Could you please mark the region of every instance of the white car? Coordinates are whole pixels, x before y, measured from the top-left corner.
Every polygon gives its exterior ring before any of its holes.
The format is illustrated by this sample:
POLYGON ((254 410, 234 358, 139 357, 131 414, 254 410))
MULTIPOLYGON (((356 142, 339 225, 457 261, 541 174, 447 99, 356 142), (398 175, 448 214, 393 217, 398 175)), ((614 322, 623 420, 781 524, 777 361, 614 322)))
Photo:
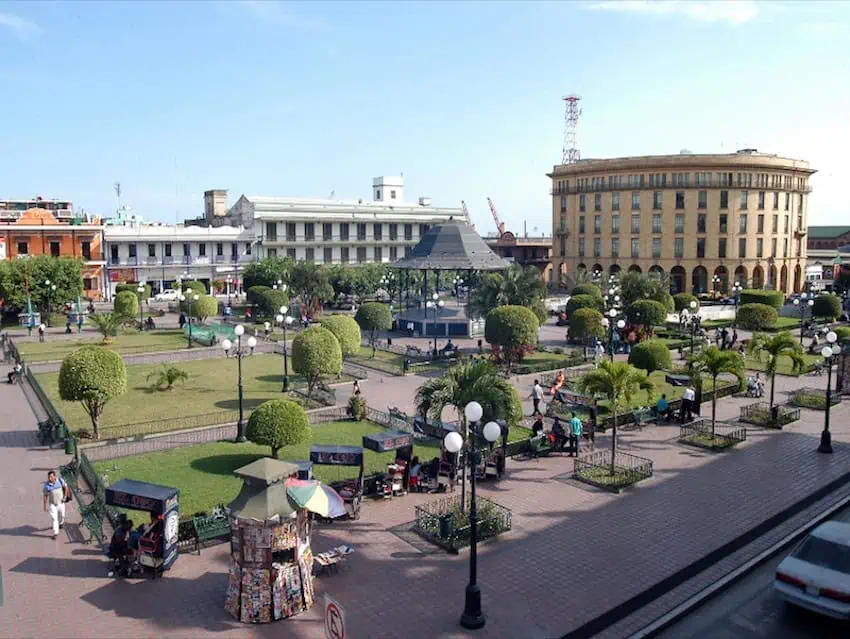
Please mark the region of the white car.
POLYGON ((786 602, 829 617, 844 620, 850 619, 850 524, 831 521, 822 524, 812 531, 777 568, 774 584, 775 592, 786 602))
POLYGON ((177 301, 179 295, 177 291, 173 289, 166 289, 161 292, 156 294, 154 298, 156 302, 157 301, 177 301))

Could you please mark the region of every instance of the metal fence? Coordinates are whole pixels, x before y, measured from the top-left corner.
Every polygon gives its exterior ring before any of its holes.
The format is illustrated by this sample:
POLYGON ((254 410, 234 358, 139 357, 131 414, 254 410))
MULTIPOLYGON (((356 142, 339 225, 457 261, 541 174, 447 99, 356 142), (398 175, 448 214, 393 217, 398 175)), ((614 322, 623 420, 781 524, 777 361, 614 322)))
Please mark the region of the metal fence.
POLYGON ((774 406, 772 411, 770 404, 766 402, 757 402, 740 408, 740 414, 739 421, 756 425, 761 426, 780 428, 799 419, 800 417, 800 409, 791 407, 778 405, 774 406))
MULTIPOLYGON (((468 515, 471 503, 471 496, 467 493, 464 508, 461 508, 461 495, 457 494, 415 507, 415 517, 414 530, 427 540, 451 552, 455 552, 471 544, 472 534, 468 515)), ((512 527, 512 514, 509 509, 483 497, 476 497, 477 513, 477 532, 476 539, 480 542, 510 531, 512 527)))
POLYGON ((213 412, 197 415, 189 415, 166 419, 153 420, 99 428, 100 440, 112 440, 130 437, 141 438, 155 434, 234 423, 238 420, 239 410, 213 412))
POLYGON ((616 492, 623 488, 649 478, 653 475, 653 464, 651 460, 619 451, 614 454, 612 467, 612 452, 608 450, 599 450, 575 458, 573 478, 591 485, 616 492))
MULTIPOLYGON (((826 410, 827 401, 825 389, 805 387, 794 390, 790 396, 790 403, 797 407, 806 408, 816 410, 826 410)), ((842 398, 840 392, 834 390, 830 395, 830 406, 834 406, 841 402, 842 398)))
POLYGON ((700 419, 680 427, 679 442, 712 450, 720 450, 732 447, 747 440, 747 431, 745 427, 740 427, 724 423, 715 423, 713 428, 711 419, 700 419))

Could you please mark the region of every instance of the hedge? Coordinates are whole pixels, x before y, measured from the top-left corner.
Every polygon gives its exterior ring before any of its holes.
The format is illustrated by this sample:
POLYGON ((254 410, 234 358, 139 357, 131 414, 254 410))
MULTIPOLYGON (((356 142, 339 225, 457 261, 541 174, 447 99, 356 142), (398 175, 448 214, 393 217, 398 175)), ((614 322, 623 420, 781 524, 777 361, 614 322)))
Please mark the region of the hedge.
POLYGON ((782 307, 785 301, 785 296, 781 291, 764 289, 746 289, 741 291, 740 296, 740 305, 755 304, 763 304, 777 309, 782 307))
POLYGON ((672 357, 669 349, 665 342, 655 339, 650 339, 638 344, 633 348, 629 357, 629 363, 638 368, 645 370, 649 373, 659 370, 668 370, 672 368, 672 357))
POLYGON ((113 303, 113 309, 115 313, 129 319, 137 317, 140 311, 138 294, 127 290, 123 290, 116 294, 113 303))
POLYGON ((299 404, 290 400, 280 399, 265 402, 252 412, 246 427, 246 438, 255 444, 271 446, 272 457, 277 458, 280 449, 287 446, 300 444, 310 438, 311 431, 306 412, 299 404))
POLYGON ((837 336, 839 342, 850 341, 850 327, 843 326, 833 329, 837 336))
POLYGON ((569 339, 581 339, 589 337, 605 338, 605 329, 603 325, 603 314, 594 308, 580 308, 571 316, 568 332, 569 339))
POLYGON ((683 293, 679 293, 673 296, 674 308, 678 312, 685 310, 691 311, 690 304, 693 300, 697 305, 695 310, 699 310, 699 299, 695 296, 689 293, 683 293))
POLYGON ((539 322, 535 314, 529 309, 523 306, 511 305, 496 307, 488 313, 485 323, 485 339, 490 344, 502 348, 510 361, 519 361, 522 357, 523 349, 536 345, 538 337, 539 322))
POLYGON ((763 330, 773 328, 777 321, 778 315, 775 307, 765 304, 753 303, 749 303, 740 306, 738 310, 738 325, 745 329, 756 330, 763 330))
POLYGON ((193 280, 188 280, 181 283, 184 289, 188 288, 193 290, 199 295, 206 295, 208 292, 207 288, 205 284, 199 281, 193 280))
POLYGON ((583 283, 574 287, 570 292, 570 296, 585 295, 591 295, 597 297, 602 297, 601 289, 597 285, 590 283, 583 283))
MULTIPOLYGON (((135 282, 128 282, 126 283, 121 283, 116 285, 115 291, 116 295, 121 292, 131 292, 134 296, 138 297, 139 293, 138 292, 139 283, 135 282)), ((143 284, 144 290, 141 299, 146 300, 150 299, 153 290, 149 284, 143 284)))
POLYGON ((566 305, 565 311, 568 318, 571 318, 574 312, 582 308, 589 308, 597 310, 601 313, 604 309, 604 303, 601 296, 597 296, 585 294, 580 294, 571 297, 566 305))
POLYGON ((341 348, 342 356, 346 357, 358 354, 362 340, 360 325, 351 317, 347 315, 331 315, 321 319, 320 325, 330 331, 337 339, 341 348))
POLYGON ((842 314, 842 307, 841 300, 837 295, 823 294, 816 297, 812 309, 813 316, 826 318, 833 320, 842 314))
POLYGON ((267 291, 274 290, 269 287, 261 285, 256 285, 247 289, 246 296, 248 303, 261 306, 263 294, 267 291))
POLYGON ((654 300, 647 299, 643 300, 637 300, 625 309, 627 318, 632 323, 650 327, 664 325, 666 319, 667 313, 665 306, 660 302, 654 300))

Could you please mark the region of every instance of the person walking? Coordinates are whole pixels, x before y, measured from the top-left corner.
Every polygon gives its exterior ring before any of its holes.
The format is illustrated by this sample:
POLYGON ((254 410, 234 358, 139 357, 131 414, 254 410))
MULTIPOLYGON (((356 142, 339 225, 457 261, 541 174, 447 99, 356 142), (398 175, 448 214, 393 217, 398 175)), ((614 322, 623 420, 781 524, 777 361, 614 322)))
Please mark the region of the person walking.
POLYGON ((55 471, 48 471, 48 478, 43 487, 43 505, 44 511, 48 513, 50 517, 52 525, 52 536, 54 540, 58 537, 59 530, 63 528, 65 519, 65 501, 70 499, 70 489, 62 478, 57 476, 55 471))
POLYGON ((580 451, 580 440, 583 430, 582 420, 577 417, 576 413, 573 412, 569 423, 570 427, 570 456, 578 456, 580 451))
POLYGON ((533 410, 532 415, 540 413, 540 403, 543 398, 543 390, 539 383, 539 380, 535 379, 532 391, 529 397, 532 399, 533 405, 533 410))
POLYGON ((682 402, 682 416, 681 423, 683 424, 692 419, 696 394, 693 386, 688 386, 683 395, 682 402))

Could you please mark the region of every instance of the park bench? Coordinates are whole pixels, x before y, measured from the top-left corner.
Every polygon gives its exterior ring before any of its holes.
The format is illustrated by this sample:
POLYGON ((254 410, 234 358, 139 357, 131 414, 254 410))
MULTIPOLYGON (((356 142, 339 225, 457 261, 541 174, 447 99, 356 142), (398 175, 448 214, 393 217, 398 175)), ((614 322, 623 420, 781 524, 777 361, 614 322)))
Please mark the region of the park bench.
POLYGON ((349 546, 342 545, 334 548, 330 551, 314 555, 314 564, 317 566, 315 572, 317 576, 327 573, 336 572, 341 564, 344 563, 348 555, 354 553, 354 549, 349 546))
POLYGON ((405 355, 413 355, 420 356, 424 353, 420 347, 413 345, 407 345, 405 348, 405 355))
POLYGON ((193 525, 195 532, 195 550, 200 555, 201 544, 207 541, 219 538, 230 534, 230 523, 224 507, 220 505, 214 508, 210 516, 196 517, 192 518, 193 525))
POLYGON ((98 542, 103 548, 105 545, 105 539, 103 529, 104 522, 107 518, 106 506, 100 500, 96 499, 89 504, 83 504, 78 493, 76 493, 81 519, 81 525, 88 529, 90 534, 88 540, 82 541, 86 545, 90 544, 96 538, 98 542))
POLYGON ((635 409, 633 412, 634 427, 641 430, 644 425, 648 423, 655 422, 657 418, 657 414, 653 408, 643 408, 641 409, 635 409))

